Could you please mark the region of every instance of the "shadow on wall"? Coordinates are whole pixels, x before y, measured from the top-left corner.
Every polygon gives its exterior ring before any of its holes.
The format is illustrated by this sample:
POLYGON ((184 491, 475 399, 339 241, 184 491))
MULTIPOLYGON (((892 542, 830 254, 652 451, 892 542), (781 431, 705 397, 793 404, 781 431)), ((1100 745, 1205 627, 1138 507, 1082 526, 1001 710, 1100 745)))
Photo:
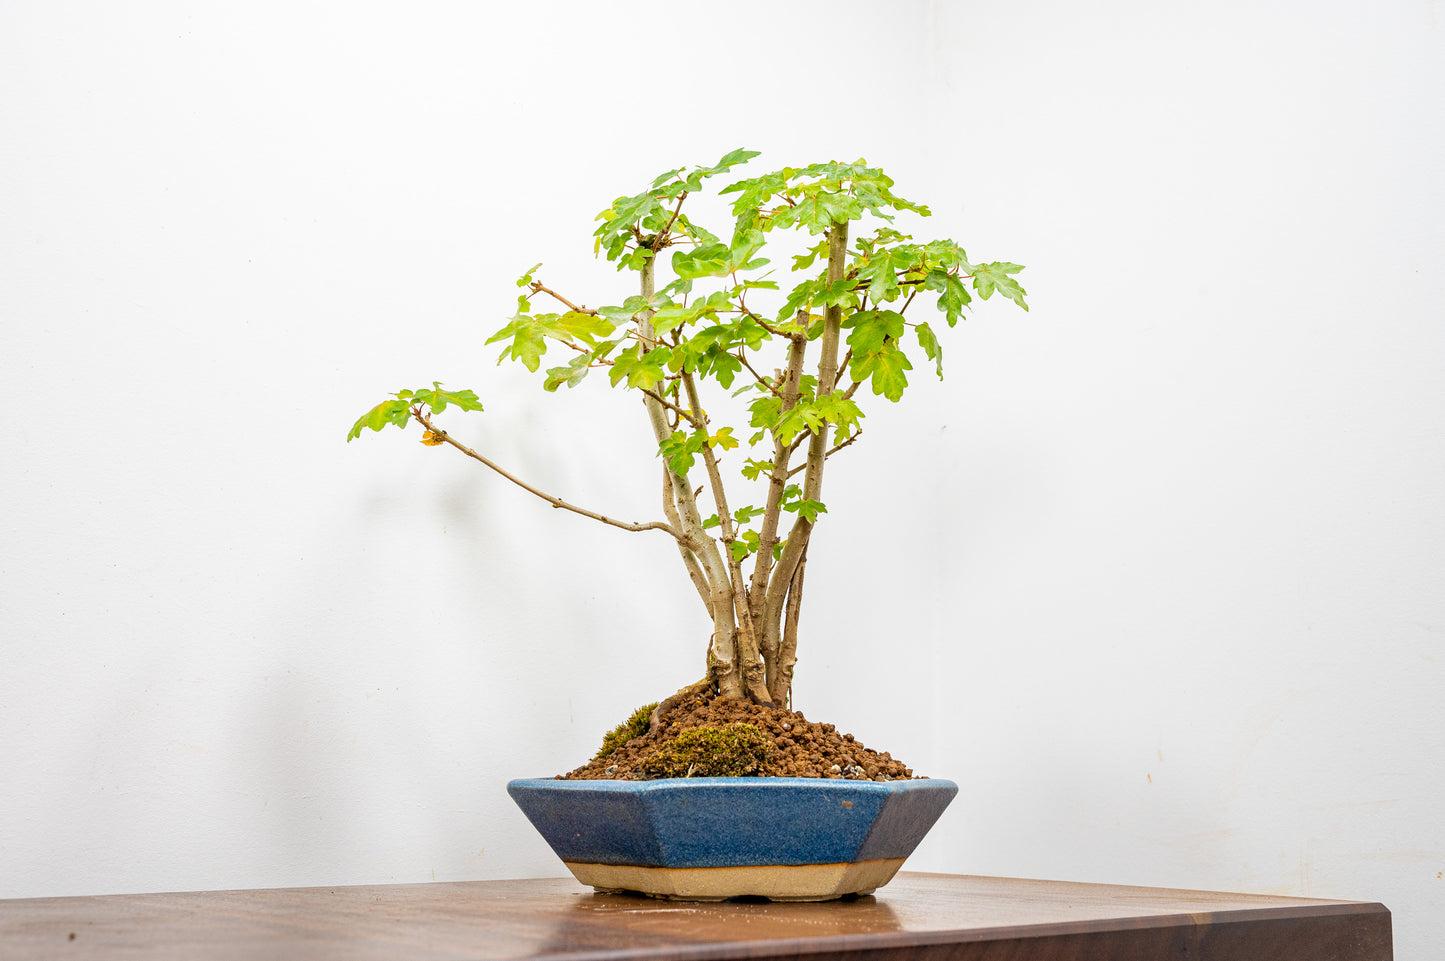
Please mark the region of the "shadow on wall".
POLYGON ((248 884, 343 883, 556 873, 544 846, 531 835, 503 790, 506 779, 569 769, 589 756, 601 731, 624 706, 628 680, 617 676, 617 651, 626 650, 628 579, 620 566, 597 562, 627 534, 591 527, 462 462, 459 469, 421 464, 415 485, 368 484, 360 506, 327 510, 312 533, 326 562, 290 585, 265 618, 278 632, 258 643, 252 681, 231 721, 235 747, 225 776, 250 809, 251 836, 239 838, 248 884), (580 697, 572 681, 587 676, 609 677, 609 697, 580 697), (574 551, 557 551, 564 536, 587 541, 574 551), (590 612, 594 624, 578 629, 590 612))

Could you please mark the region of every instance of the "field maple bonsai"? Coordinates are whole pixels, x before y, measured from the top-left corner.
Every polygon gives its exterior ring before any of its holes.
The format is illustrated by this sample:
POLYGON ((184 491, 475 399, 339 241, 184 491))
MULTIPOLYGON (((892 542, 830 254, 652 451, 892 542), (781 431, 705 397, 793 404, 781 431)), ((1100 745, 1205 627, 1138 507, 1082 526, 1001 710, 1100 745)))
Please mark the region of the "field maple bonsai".
POLYGON ((418 422, 425 445, 450 445, 551 504, 611 526, 671 541, 711 622, 705 678, 668 699, 707 688, 723 697, 782 707, 790 702, 808 549, 815 528, 826 511, 822 484, 829 460, 860 439, 865 397, 900 401, 919 354, 942 376, 942 350, 933 325, 917 315, 916 300, 932 301, 949 328, 956 324, 975 295, 985 300, 997 292, 1027 309, 1017 263, 971 262, 953 239, 917 241, 893 227, 895 214, 929 215, 927 208, 896 195, 891 178, 863 161, 815 163, 734 181, 717 192, 732 199, 732 222, 725 235, 713 234, 684 211, 687 200, 756 155, 736 149, 711 166, 668 170, 638 194, 618 198, 596 218, 595 251, 638 275, 636 291, 616 305, 588 308, 574 292, 554 290, 538 278, 539 263, 521 277, 517 312, 487 343, 503 343, 501 357, 543 374, 543 389, 575 388, 595 370, 639 397, 659 455, 662 520, 629 523, 564 501, 521 480, 438 425, 435 417, 449 407, 482 410, 474 390, 404 389, 359 418, 348 435, 418 422), (783 284, 767 268, 766 252, 784 234, 797 238, 783 284), (658 262, 669 252, 670 279, 659 286, 658 262), (542 370, 550 349, 563 361, 542 370), (736 411, 736 423, 720 423, 728 408, 736 411), (871 217, 870 233, 853 226, 871 217))

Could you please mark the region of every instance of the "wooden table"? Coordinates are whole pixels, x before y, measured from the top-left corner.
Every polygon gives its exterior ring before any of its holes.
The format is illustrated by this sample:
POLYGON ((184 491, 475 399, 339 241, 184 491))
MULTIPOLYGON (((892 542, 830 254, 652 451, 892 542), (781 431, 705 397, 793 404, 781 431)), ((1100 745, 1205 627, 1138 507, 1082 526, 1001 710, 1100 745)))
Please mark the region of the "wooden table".
POLYGON ((1104 959, 1111 961, 1385 961, 1392 958, 1391 914, 1380 904, 904 872, 873 897, 824 903, 683 903, 595 893, 570 879, 555 879, 0 900, 0 956, 9 961, 71 959, 336 961, 545 958, 571 961, 762 958, 931 959, 1037 961, 1104 959))

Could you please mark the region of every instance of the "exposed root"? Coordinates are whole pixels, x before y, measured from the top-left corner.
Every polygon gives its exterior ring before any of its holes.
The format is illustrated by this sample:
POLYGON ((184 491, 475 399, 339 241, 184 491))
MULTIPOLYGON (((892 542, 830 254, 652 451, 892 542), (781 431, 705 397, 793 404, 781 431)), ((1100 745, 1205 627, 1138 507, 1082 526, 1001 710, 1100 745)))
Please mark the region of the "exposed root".
POLYGON ((704 678, 679 690, 656 705, 652 711, 648 721, 648 733, 655 733, 661 727, 660 718, 680 702, 691 696, 705 692, 712 692, 713 684, 711 678, 704 678))

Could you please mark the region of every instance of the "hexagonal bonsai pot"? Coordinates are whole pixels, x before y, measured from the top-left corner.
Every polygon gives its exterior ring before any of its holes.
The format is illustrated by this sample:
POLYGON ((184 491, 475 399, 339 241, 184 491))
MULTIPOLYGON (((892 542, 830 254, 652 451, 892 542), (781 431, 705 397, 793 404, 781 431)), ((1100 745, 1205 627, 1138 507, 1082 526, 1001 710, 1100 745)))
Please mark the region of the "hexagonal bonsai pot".
POLYGON ((666 779, 643 781, 528 779, 510 781, 508 792, 576 879, 601 891, 636 891, 655 897, 694 900, 718 900, 742 896, 809 901, 868 894, 891 879, 957 793, 957 784, 947 780, 921 779, 883 782, 806 778, 746 777, 666 779))

